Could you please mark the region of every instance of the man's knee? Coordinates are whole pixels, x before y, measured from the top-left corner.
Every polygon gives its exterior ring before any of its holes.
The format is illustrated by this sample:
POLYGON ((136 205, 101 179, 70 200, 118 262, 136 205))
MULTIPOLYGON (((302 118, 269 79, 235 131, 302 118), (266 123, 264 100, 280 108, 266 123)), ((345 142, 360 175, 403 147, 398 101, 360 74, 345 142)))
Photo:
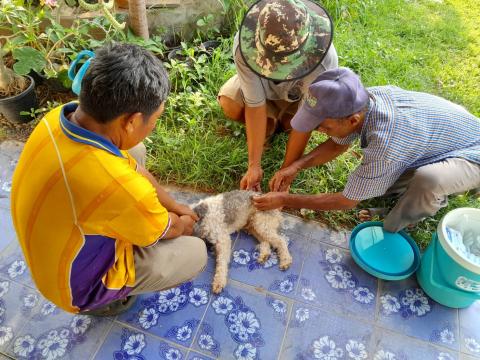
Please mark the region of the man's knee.
POLYGON ((441 195, 443 187, 442 179, 437 172, 433 171, 430 167, 421 167, 415 171, 409 187, 412 190, 417 191, 423 193, 431 193, 441 195))
POLYGON ((185 248, 187 254, 189 258, 188 263, 191 264, 192 271, 197 272, 201 272, 206 266, 208 258, 207 254, 207 250, 205 242, 201 239, 196 237, 190 236, 185 236, 186 245, 185 248))
POLYGON ((230 119, 236 121, 243 121, 243 114, 244 108, 243 106, 232 99, 226 96, 219 96, 218 99, 220 105, 222 109, 225 116, 230 119))

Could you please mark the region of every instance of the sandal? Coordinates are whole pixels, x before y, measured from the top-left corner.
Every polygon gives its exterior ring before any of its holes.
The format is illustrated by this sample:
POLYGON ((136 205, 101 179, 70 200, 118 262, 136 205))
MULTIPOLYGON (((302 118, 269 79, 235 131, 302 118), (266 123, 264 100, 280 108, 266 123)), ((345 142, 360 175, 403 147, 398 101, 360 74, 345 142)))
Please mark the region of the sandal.
POLYGON ((116 300, 111 303, 97 309, 89 310, 81 312, 82 315, 88 315, 104 317, 112 317, 124 312, 130 309, 136 302, 137 296, 133 295, 134 296, 128 296, 124 299, 116 300))

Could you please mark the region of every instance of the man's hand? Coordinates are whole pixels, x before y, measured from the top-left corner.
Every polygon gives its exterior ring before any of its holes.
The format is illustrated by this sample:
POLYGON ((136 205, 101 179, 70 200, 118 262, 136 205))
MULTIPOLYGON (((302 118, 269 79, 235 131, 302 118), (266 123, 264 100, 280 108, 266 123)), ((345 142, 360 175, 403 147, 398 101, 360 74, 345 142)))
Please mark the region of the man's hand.
POLYGON ((285 199, 288 193, 282 192, 271 192, 266 194, 252 197, 252 200, 255 207, 259 210, 269 210, 281 208, 285 205, 285 199))
POLYGON ((190 215, 182 215, 181 217, 180 215, 180 220, 183 224, 184 225, 184 229, 182 235, 186 235, 188 236, 192 235, 193 231, 193 228, 195 224, 195 222, 190 215))
POLYGON ((294 164, 279 170, 274 175, 271 179, 269 183, 270 191, 277 192, 281 192, 288 191, 291 184, 297 175, 299 170, 295 163, 294 164))
POLYGON ((241 180, 240 185, 240 189, 245 190, 252 190, 260 192, 261 190, 261 181, 263 177, 263 171, 261 167, 259 166, 251 166, 241 180))
POLYGON ((190 216, 194 222, 198 221, 199 219, 198 215, 188 206, 184 204, 177 203, 177 205, 175 209, 175 213, 180 217, 184 215, 190 216))

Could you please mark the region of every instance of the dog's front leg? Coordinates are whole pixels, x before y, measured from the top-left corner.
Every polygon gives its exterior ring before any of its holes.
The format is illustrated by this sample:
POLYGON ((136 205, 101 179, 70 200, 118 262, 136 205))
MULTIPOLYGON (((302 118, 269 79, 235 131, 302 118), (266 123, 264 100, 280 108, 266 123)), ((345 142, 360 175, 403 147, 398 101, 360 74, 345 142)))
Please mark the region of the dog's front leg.
POLYGON ((224 232, 217 233, 215 246, 216 254, 216 267, 215 274, 213 280, 212 287, 212 291, 216 294, 220 293, 226 285, 227 281, 228 273, 228 268, 230 260, 231 254, 231 239, 229 233, 224 232))

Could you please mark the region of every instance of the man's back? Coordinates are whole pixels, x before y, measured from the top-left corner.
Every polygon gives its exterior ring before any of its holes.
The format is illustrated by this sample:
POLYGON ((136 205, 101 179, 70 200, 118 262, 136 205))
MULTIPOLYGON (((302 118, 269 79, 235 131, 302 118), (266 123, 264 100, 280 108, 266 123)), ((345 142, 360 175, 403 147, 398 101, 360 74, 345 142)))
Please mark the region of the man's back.
MULTIPOLYGON (((136 162, 125 153, 121 152, 103 139, 72 125, 65 117, 60 121, 62 106, 48 114, 39 124, 26 144, 13 179, 12 196, 12 213, 17 234, 36 284, 41 292, 50 300, 65 309, 73 312, 94 307, 126 295, 135 280, 132 244, 147 246, 155 241, 167 225, 168 217, 166 210, 159 204, 155 190, 146 178, 135 172, 136 162), (150 214, 152 208, 156 208, 157 214, 150 214)), ((69 104, 62 108, 71 111, 75 105, 69 104)))

